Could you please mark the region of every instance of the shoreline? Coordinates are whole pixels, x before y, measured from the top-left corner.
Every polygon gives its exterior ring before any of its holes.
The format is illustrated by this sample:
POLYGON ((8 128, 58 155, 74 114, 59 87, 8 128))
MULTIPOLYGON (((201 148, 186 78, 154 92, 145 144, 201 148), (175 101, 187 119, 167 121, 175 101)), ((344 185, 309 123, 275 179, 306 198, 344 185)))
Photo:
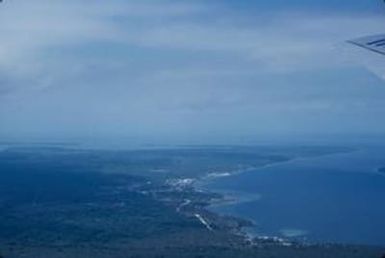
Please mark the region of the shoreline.
POLYGON ((211 172, 200 178, 195 178, 173 179, 167 180, 165 186, 170 187, 171 191, 187 193, 194 195, 202 195, 206 196, 203 204, 201 199, 197 200, 185 199, 181 202, 177 200, 176 211, 181 214, 190 217, 194 217, 209 231, 213 231, 218 228, 226 230, 228 234, 241 237, 243 243, 250 246, 271 245, 277 245, 285 247, 296 246, 306 246, 306 243, 300 243, 276 236, 261 235, 254 233, 246 229, 255 229, 257 224, 249 218, 243 218, 240 216, 236 216, 223 214, 210 210, 210 207, 235 204, 259 199, 261 195, 252 194, 242 197, 236 196, 236 193, 226 193, 218 191, 212 191, 202 186, 213 180, 224 177, 229 177, 253 171, 296 161, 303 158, 294 158, 283 161, 273 162, 265 165, 249 167, 244 169, 240 169, 224 172, 211 172))
MULTIPOLYGON (((204 166, 195 166, 194 160, 186 164, 195 169, 187 170, 169 169, 156 163, 146 162, 146 173, 142 173, 136 166, 124 166, 122 170, 109 170, 100 169, 99 164, 107 164, 120 165, 115 158, 124 161, 125 156, 119 156, 102 152, 82 153, 72 150, 51 153, 44 149, 35 153, 31 151, 10 152, 5 155, 10 164, 21 166, 20 175, 28 175, 27 186, 16 190, 29 198, 24 202, 15 202, 15 208, 5 205, 4 225, 12 230, 9 234, 5 230, 2 236, 1 257, 48 257, 57 258, 66 256, 115 257, 213 257, 217 258, 244 257, 320 258, 325 257, 380 258, 385 249, 350 245, 311 245, 261 234, 259 225, 251 220, 236 215, 228 216, 211 208, 216 205, 227 205, 259 199, 258 195, 242 195, 243 192, 217 191, 210 180, 245 173, 264 173, 263 167, 274 166, 293 161, 298 155, 292 155, 285 160, 270 158, 248 163, 236 160, 228 164, 224 158, 215 160, 204 166), (36 189, 35 185, 45 189, 44 196, 49 195, 49 199, 31 197, 29 188, 36 189), (210 168, 222 168, 231 172, 215 173, 210 168), (31 167, 38 168, 44 172, 34 174, 29 171, 31 167), (60 164, 74 166, 59 170, 55 170, 60 164), (198 184, 211 183, 200 189, 198 184), (266 165, 254 167, 239 164, 266 165), (84 170, 84 166, 98 169, 84 170), (72 192, 73 187, 81 190, 72 192), (56 185, 60 195, 56 194, 56 185), (20 157, 27 161, 20 162, 20 157), (255 232, 249 229, 256 227, 255 232)), ((8 162, 2 168, 16 181, 20 176, 8 169, 8 162)), ((17 201, 12 184, 7 184, 6 193, 17 201)), ((148 157, 154 160, 154 154, 133 156, 141 163, 148 157)), ((166 153, 162 158, 169 157, 175 153, 166 153)), ((5 199, 4 205, 11 202, 5 199)), ((241 191, 247 188, 241 187, 241 191)))
MULTIPOLYGON (((354 150, 320 155, 309 157, 297 157, 283 161, 274 162, 260 166, 251 167, 244 169, 239 169, 231 171, 211 172, 201 177, 193 179, 173 179, 175 184, 169 184, 167 185, 179 192, 187 190, 194 194, 207 195, 205 202, 202 206, 201 200, 198 204, 193 200, 188 200, 187 204, 182 202, 176 212, 186 215, 185 208, 194 209, 199 216, 206 222, 201 224, 207 228, 207 223, 211 228, 211 224, 224 224, 231 225, 228 229, 228 233, 242 237, 244 242, 252 246, 257 246, 265 244, 270 244, 282 246, 295 246, 299 247, 316 246, 320 247, 327 246, 338 246, 345 247, 349 246, 376 247, 383 247, 374 245, 341 243, 333 242, 321 242, 311 241, 301 238, 261 234, 257 233, 257 225, 252 219, 243 217, 238 215, 227 214, 211 210, 210 207, 214 207, 230 205, 253 201, 260 199, 260 195, 256 194, 245 194, 241 192, 235 192, 211 190, 206 187, 210 181, 225 177, 229 177, 238 175, 267 168, 304 160, 336 155, 344 155, 349 153, 362 151, 362 149, 354 149, 354 150), (215 198, 211 197, 215 194, 215 198)), ((213 226, 210 231, 215 230, 213 226)), ((189 215, 187 210, 187 217, 189 215)))

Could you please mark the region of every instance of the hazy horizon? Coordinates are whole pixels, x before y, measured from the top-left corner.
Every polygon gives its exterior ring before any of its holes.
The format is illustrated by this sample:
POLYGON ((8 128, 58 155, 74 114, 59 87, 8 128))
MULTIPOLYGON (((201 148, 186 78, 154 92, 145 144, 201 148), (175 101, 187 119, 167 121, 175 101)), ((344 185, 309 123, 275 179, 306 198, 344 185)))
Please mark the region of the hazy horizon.
POLYGON ((47 140, 52 141, 92 139, 115 139, 158 144, 246 144, 270 141, 323 141, 331 138, 337 141, 355 142, 364 136, 382 137, 385 131, 385 83, 374 71, 360 63, 357 57, 363 56, 345 41, 360 36, 384 33, 385 8, 380 1, 275 1, 198 1, 152 0, 144 2, 115 0, 111 1, 38 0, 34 1, 6 1, 0 4, 0 31, 3 36, 0 45, 0 139, 22 141, 47 140))

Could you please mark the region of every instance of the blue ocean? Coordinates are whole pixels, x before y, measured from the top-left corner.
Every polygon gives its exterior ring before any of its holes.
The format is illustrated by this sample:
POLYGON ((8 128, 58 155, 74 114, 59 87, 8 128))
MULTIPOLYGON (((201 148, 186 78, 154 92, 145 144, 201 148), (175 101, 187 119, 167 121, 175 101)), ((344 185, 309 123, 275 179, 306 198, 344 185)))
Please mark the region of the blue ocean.
POLYGON ((240 174, 212 180, 204 186, 212 191, 234 195, 240 201, 221 205, 214 206, 210 208, 219 213, 241 217, 254 221, 255 227, 249 230, 258 235, 269 236, 275 236, 314 243, 345 243, 354 244, 385 245, 385 173, 380 173, 378 169, 385 166, 385 148, 376 147, 362 149, 350 152, 294 160, 257 169, 240 174))

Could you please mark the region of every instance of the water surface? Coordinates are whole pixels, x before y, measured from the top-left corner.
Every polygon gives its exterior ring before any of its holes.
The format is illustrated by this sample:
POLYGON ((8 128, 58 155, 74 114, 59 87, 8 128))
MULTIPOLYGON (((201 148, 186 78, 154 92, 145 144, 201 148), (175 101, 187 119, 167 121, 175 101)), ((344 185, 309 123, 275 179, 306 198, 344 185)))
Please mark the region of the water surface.
POLYGON ((385 174, 378 173, 377 169, 381 166, 385 167, 385 148, 372 148, 349 153, 336 154, 305 159, 300 159, 259 169, 230 177, 215 179, 205 186, 214 191, 237 193, 241 197, 242 193, 249 195, 254 194, 259 197, 253 200, 212 207, 217 212, 239 216, 253 220, 257 226, 252 230, 261 235, 279 236, 317 242, 331 242, 361 244, 385 245, 385 174))

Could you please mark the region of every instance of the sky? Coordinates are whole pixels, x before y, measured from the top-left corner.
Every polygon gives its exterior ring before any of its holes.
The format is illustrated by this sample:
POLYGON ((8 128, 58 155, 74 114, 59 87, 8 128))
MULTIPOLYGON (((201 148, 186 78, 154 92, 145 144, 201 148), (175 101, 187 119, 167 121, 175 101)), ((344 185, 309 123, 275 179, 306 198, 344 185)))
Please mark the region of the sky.
POLYGON ((385 33, 385 5, 379 0, 333 0, 325 1, 303 0, 184 0, 108 0, 14 0, 0 3, 0 139, 132 139, 145 142, 173 142, 225 143, 268 138, 313 137, 340 135, 353 138, 359 135, 382 135, 385 130, 385 84, 380 74, 367 64, 373 54, 361 52, 345 41, 367 35, 385 33))

